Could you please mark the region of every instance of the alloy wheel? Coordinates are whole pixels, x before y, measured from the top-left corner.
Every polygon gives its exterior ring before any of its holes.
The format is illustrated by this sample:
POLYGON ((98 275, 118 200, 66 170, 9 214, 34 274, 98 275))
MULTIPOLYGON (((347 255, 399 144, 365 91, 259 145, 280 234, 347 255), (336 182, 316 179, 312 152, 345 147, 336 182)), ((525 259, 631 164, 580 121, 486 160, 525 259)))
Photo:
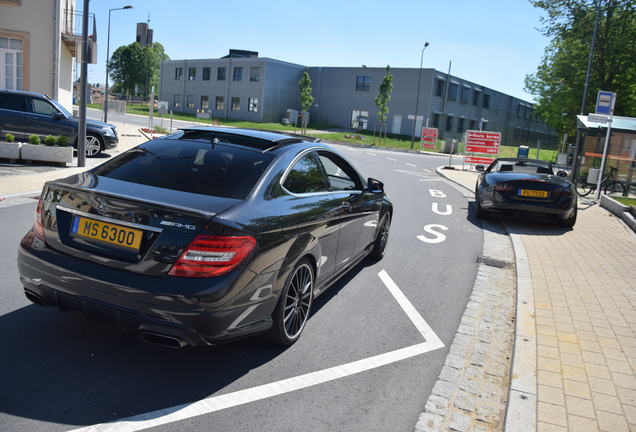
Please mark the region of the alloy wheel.
POLYGON ((100 152, 101 146, 99 139, 96 137, 91 135, 87 135, 86 137, 85 144, 85 149, 86 155, 90 157, 96 155, 100 152))
POLYGON ((301 332, 307 320, 312 301, 313 279, 312 269, 306 264, 301 264, 296 270, 291 280, 284 304, 283 318, 284 330, 287 337, 294 340, 301 332))

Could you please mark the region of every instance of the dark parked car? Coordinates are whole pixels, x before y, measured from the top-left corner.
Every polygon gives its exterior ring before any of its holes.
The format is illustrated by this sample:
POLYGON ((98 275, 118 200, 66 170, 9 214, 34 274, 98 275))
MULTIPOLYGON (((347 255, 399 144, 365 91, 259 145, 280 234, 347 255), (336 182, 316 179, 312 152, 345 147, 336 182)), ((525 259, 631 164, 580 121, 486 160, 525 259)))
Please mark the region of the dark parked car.
POLYGON ((265 331, 279 344, 289 345, 297 340, 307 320, 314 298, 369 254, 379 260, 385 252, 393 208, 383 191, 383 183, 373 179, 364 180, 357 171, 331 148, 303 137, 253 130, 202 127, 190 129, 140 145, 85 173, 46 183, 37 206, 34 227, 22 240, 18 258, 19 272, 27 297, 37 304, 87 311, 100 311, 116 318, 121 327, 139 331, 144 341, 174 347, 211 344, 265 331))
POLYGON ((577 216, 577 199, 574 185, 562 176, 556 175, 550 163, 538 160, 515 158, 498 158, 487 169, 482 165, 477 165, 476 170, 482 171, 476 185, 475 195, 476 217, 481 218, 493 212, 504 213, 523 213, 550 217, 568 227, 574 227, 577 216))
MULTIPOLYGON (((26 91, 0 89, 0 135, 10 133, 21 139, 27 140, 28 136, 34 134, 43 137, 50 135, 55 136, 66 136, 70 145, 77 147, 77 140, 79 124, 79 119, 74 117, 57 101, 43 94, 26 91)), ((90 157, 96 156, 104 150, 116 147, 118 142, 118 133, 114 125, 98 121, 87 119, 86 124, 86 155, 90 157)))

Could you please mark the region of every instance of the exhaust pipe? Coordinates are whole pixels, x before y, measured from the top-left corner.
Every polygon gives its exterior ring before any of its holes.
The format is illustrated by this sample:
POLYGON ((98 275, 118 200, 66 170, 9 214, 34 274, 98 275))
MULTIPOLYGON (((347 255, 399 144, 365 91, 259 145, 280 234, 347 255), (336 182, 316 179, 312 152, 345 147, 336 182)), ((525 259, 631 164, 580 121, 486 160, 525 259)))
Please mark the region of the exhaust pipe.
POLYGON ((167 348, 175 349, 179 349, 184 347, 189 344, 184 340, 180 338, 174 336, 148 331, 141 331, 140 336, 143 341, 150 344, 156 345, 167 348))
POLYGON ((28 290, 25 290, 25 296, 33 303, 43 307, 46 307, 47 305, 43 298, 39 295, 28 290))

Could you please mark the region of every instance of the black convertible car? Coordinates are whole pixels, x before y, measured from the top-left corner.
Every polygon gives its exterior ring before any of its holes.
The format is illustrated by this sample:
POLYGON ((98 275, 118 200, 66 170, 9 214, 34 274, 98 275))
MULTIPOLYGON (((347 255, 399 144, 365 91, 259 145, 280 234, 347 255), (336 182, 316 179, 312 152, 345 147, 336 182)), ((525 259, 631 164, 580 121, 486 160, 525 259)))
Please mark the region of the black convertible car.
POLYGON ((479 218, 485 217, 490 213, 523 213, 550 217, 567 227, 574 227, 577 216, 577 199, 574 185, 561 175, 556 175, 550 163, 538 160, 515 158, 499 158, 486 168, 482 165, 477 165, 476 169, 481 172, 475 188, 475 215, 479 218))
POLYGON ((187 345, 207 345, 267 331, 276 343, 290 345, 298 339, 308 318, 314 298, 367 255, 380 260, 387 242, 393 209, 379 180, 364 180, 352 166, 330 148, 309 138, 261 131, 203 127, 182 130, 176 134, 142 144, 85 173, 46 183, 38 203, 33 228, 22 240, 18 258, 20 277, 27 297, 38 305, 105 314, 117 320, 121 328, 138 331, 144 341, 177 348, 187 345))

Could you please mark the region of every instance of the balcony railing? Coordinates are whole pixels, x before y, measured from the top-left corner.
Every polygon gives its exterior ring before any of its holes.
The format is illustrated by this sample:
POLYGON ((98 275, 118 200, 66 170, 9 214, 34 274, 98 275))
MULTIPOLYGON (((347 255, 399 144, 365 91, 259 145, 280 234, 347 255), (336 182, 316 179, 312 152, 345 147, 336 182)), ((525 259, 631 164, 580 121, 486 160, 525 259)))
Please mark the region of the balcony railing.
MULTIPOLYGON (((65 45, 74 57, 76 55, 76 42, 81 40, 82 36, 82 26, 83 12, 72 9, 66 9, 64 13, 64 17, 62 25, 62 39, 65 45)), ((94 23, 95 17, 94 13, 89 13, 89 22, 88 24, 89 34, 91 33, 94 27, 94 23)))

